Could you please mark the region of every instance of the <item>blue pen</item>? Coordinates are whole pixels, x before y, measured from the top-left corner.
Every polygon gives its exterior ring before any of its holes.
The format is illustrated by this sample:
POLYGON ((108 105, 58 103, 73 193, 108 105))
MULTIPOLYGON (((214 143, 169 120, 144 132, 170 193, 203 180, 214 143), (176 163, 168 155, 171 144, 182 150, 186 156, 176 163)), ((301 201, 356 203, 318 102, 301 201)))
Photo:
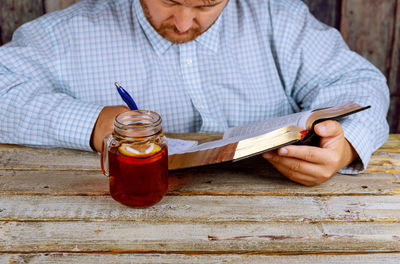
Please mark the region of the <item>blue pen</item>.
POLYGON ((132 97, 131 97, 127 91, 116 82, 115 81, 115 85, 117 89, 117 90, 121 97, 131 110, 138 110, 138 108, 132 97))

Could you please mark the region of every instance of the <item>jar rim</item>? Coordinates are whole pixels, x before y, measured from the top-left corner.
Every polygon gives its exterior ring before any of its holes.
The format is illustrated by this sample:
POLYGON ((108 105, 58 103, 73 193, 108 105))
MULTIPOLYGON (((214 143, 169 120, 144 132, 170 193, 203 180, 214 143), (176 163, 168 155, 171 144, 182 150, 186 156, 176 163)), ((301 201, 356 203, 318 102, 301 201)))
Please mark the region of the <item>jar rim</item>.
POLYGON ((115 126, 120 128, 128 126, 130 128, 141 127, 141 128, 158 126, 162 121, 161 116, 157 113, 153 111, 149 110, 130 110, 121 113, 116 116, 114 123, 115 126), (144 124, 143 119, 144 118, 150 122, 144 124), (131 121, 127 124, 126 121, 131 121))

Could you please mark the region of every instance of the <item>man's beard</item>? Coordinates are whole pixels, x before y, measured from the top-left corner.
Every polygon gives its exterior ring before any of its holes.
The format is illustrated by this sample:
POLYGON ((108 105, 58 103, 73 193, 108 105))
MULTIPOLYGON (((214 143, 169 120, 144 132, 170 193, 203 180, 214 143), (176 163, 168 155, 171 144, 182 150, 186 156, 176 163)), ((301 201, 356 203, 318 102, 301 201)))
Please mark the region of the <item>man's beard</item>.
POLYGON ((145 1, 141 1, 142 7, 145 15, 148 21, 157 32, 163 37, 173 43, 177 43, 177 44, 189 42, 189 41, 193 40, 203 33, 202 32, 199 27, 195 27, 191 28, 183 34, 179 34, 179 32, 175 25, 173 23, 166 21, 161 24, 158 28, 154 25, 153 20, 151 16, 147 6, 144 2, 145 1))
POLYGON ((155 28, 158 33, 163 37, 168 40, 174 43, 183 43, 188 42, 194 39, 199 36, 203 32, 198 28, 191 28, 183 34, 179 35, 179 31, 177 29, 175 25, 167 24, 169 23, 163 22, 159 28, 155 28))

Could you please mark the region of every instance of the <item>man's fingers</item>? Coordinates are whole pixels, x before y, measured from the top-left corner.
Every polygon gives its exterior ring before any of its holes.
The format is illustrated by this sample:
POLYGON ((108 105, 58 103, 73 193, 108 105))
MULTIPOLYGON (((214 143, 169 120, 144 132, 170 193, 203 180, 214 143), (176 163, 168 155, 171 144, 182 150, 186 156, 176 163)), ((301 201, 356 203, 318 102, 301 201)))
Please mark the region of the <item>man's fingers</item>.
POLYGON ((277 155, 275 155, 267 159, 274 167, 281 166, 287 168, 287 171, 297 172, 302 174, 309 175, 315 177, 328 178, 332 176, 333 172, 329 170, 325 167, 325 164, 321 164, 313 163, 298 159, 289 157, 284 157, 277 155))
POLYGON ((296 146, 292 145, 290 146, 286 146, 282 148, 280 148, 277 152, 279 156, 285 157, 289 157, 298 159, 306 161, 313 163, 320 164, 327 163, 325 162, 331 158, 331 156, 330 151, 322 149, 317 147, 307 146, 296 146))
POLYGON ((273 166, 285 176, 290 179, 296 182, 303 184, 307 186, 312 186, 324 182, 330 178, 336 171, 329 169, 331 166, 324 164, 313 163, 295 158, 289 157, 285 157, 281 156, 273 152, 263 155, 273 166))
POLYGON ((129 108, 123 105, 116 106, 105 106, 99 114, 93 129, 91 137, 91 144, 95 149, 96 151, 100 152, 102 147, 102 142, 105 135, 113 130, 114 126, 114 121, 116 116, 121 113, 129 110, 129 108))
POLYGON ((291 170, 292 171, 299 172, 310 175, 315 174, 315 168, 317 165, 313 163, 311 163, 297 159, 288 157, 282 157, 278 155, 275 155, 275 156, 269 159, 268 160, 275 165, 283 166, 291 170))
MULTIPOLYGON (((319 184, 325 181, 331 177, 341 168, 352 161, 343 160, 343 153, 346 153, 345 147, 350 144, 345 141, 341 125, 335 121, 325 121, 315 126, 316 133, 321 137, 319 147, 291 145, 287 146, 263 155, 273 166, 285 176, 294 181, 309 186, 319 184), (342 143, 344 142, 348 145, 342 143)), ((351 152, 351 148, 350 148, 347 152, 351 152)))

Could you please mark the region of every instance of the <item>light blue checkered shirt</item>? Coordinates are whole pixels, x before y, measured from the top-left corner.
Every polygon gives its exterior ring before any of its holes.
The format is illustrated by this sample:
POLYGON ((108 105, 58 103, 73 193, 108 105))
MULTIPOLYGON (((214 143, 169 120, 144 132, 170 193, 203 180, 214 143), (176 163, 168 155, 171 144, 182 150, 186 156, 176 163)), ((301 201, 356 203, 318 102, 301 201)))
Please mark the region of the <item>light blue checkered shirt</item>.
POLYGON ((302 2, 295 0, 230 0, 221 15, 211 28, 195 40, 184 44, 173 44, 164 39, 153 29, 144 16, 139 0, 94 0, 80 2, 67 9, 48 14, 19 28, 15 33, 12 41, 0 48, 0 142, 47 147, 63 147, 90 150, 89 141, 94 124, 103 106, 124 104, 112 83, 117 81, 132 95, 141 109, 150 109, 162 114, 164 130, 168 132, 223 132, 226 128, 309 109, 336 105, 352 100, 363 105, 372 105, 371 109, 351 116, 342 122, 346 137, 356 149, 362 160, 341 171, 349 173, 362 169, 368 163, 371 153, 387 140, 388 127, 385 119, 389 101, 385 78, 369 63, 348 49, 338 31, 317 21, 302 2))

